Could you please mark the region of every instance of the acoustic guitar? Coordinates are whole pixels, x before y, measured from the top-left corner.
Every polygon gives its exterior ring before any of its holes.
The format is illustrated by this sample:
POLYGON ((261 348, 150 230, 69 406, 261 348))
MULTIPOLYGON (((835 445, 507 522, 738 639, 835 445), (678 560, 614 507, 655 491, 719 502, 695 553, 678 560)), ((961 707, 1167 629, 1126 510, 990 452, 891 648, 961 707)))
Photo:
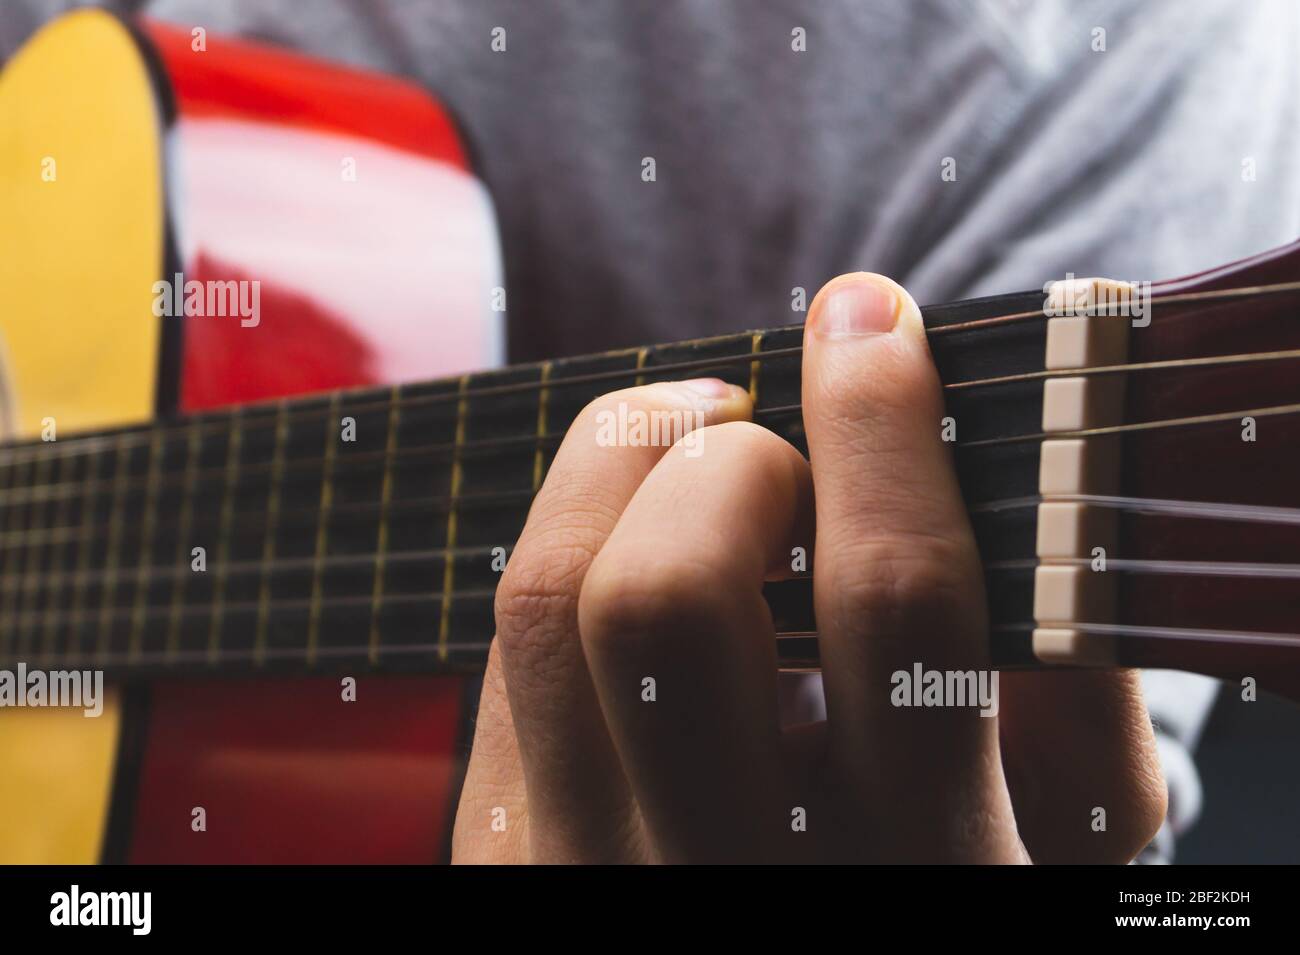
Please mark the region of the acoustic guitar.
MULTIPOLYGON (((491 203, 448 109, 409 84, 241 41, 83 10, 56 20, 30 41, 0 75, 0 317, 9 441, 0 452, 0 671, 103 671, 112 686, 102 716, 58 706, 0 708, 0 861, 429 862, 445 857, 476 687, 491 636, 494 587, 565 428, 596 395, 636 383, 714 375, 750 390, 757 420, 802 450, 799 325, 501 369, 504 297, 491 203)), ((984 562, 992 623, 988 656, 995 667, 1136 666, 1193 670, 1295 692, 1300 661, 1300 321, 1300 244, 1187 278, 1144 285, 1090 279, 923 310, 948 407, 935 436, 950 443, 984 562)), ((784 668, 818 666, 808 572, 767 587, 784 668)))

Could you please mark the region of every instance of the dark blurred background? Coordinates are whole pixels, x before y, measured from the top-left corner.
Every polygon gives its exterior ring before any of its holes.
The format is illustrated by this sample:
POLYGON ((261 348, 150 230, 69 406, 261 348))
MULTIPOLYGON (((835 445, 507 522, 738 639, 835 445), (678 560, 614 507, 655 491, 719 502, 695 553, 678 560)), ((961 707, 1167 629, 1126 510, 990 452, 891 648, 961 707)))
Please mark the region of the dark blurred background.
POLYGON ((1199 822, 1178 841, 1176 861, 1183 864, 1239 862, 1293 864, 1300 858, 1300 714, 1300 708, 1293 703, 1264 695, 1254 702, 1242 702, 1232 686, 1221 692, 1195 754, 1204 790, 1203 814, 1199 822))

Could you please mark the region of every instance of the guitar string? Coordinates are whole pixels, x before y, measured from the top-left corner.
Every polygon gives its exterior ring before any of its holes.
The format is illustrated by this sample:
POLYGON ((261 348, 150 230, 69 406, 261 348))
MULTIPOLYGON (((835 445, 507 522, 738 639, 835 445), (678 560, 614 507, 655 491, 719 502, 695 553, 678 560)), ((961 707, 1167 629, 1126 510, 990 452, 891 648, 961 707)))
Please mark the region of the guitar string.
MULTIPOLYGON (((1101 436, 1114 434, 1199 426, 1238 421, 1244 417, 1265 417, 1300 413, 1300 404, 1252 409, 1175 419, 1169 419, 1074 431, 1052 432, 957 443, 958 448, 975 447, 1041 440, 1101 436)), ((407 498, 389 503, 391 508, 402 511, 431 506, 435 508, 472 507, 529 502, 536 493, 531 489, 525 490, 474 493, 420 498, 407 498)), ((7 546, 10 540, 34 542, 33 534, 48 535, 39 539, 41 543, 84 539, 89 532, 89 539, 95 539, 103 524, 92 524, 79 535, 59 533, 66 528, 0 531, 0 550, 7 546)), ((282 509, 277 519, 283 523, 314 522, 319 512, 314 507, 282 509)), ((347 514, 363 512, 377 507, 376 501, 367 501, 338 505, 335 510, 347 514)), ((240 528, 253 524, 265 515, 260 511, 239 513, 236 519, 240 528)), ((362 476, 365 472, 336 468, 335 479, 341 481, 362 476)), ((81 485, 69 484, 69 496, 79 496, 81 485)), ((213 519, 210 515, 192 518, 200 524, 213 519)), ((972 509, 973 513, 989 509, 989 504, 972 509)), ((57 499, 52 494, 47 500, 57 499)))
POLYGON ((1113 624, 1085 623, 1078 626, 1085 632, 1115 636, 1135 636, 1147 638, 1194 641, 1250 643, 1254 645, 1275 645, 1289 647, 1300 647, 1300 634, 1262 631, 1226 631, 1202 628, 1142 627, 1113 624))
MULTIPOLYGON (((558 444, 564 436, 560 431, 538 435, 533 434, 423 445, 391 451, 386 450, 360 451, 345 455, 346 464, 406 462, 421 456, 475 455, 510 448, 533 450, 545 443, 558 444)), ((36 501, 57 500, 63 496, 78 497, 82 490, 80 481, 68 481, 0 491, 0 506, 27 500, 36 501)), ((1101 366, 1091 369, 1067 369, 1029 373, 1024 376, 1011 376, 998 382, 1044 377, 1075 376, 1081 372, 1116 373, 1129 369, 1143 371, 1172 367, 1167 361, 1133 366, 1101 366)), ((189 471, 182 469, 165 471, 158 482, 160 487, 168 487, 185 481, 224 478, 227 470, 224 464, 189 471)), ((1197 359, 1195 367, 1263 360, 1300 358, 1299 350, 1249 355, 1216 356, 1213 360, 1197 359)), ((281 472, 295 475, 301 471, 307 478, 315 478, 324 459, 312 458, 293 461, 282 466, 281 472)), ((956 442, 958 448, 1045 438, 1046 432, 1002 437, 972 442, 956 442)), ((786 416, 802 411, 802 404, 795 404, 755 409, 754 419, 786 416)), ((274 461, 246 465, 240 469, 238 481, 272 473, 274 461)), ((34 454, 16 464, 75 456, 82 452, 70 451, 65 454, 34 454)), ((137 490, 148 483, 148 476, 123 480, 123 491, 137 490)), ((1137 430, 1139 425, 1183 423, 1186 419, 1166 419, 1153 422, 1136 422, 1121 426, 1137 430)), ((1251 410, 1223 413, 1226 421, 1233 415, 1254 414, 1251 410)), ((1053 435, 1066 437, 1083 436, 1085 432, 1066 432, 1053 435)), ((117 451, 123 442, 116 442, 113 447, 117 451)), ((1295 406, 1274 406, 1281 409, 1295 406)))
MULTIPOLYGON (((237 560, 227 561, 219 565, 230 580, 250 575, 273 582, 275 575, 301 570, 358 567, 368 579, 381 556, 386 565, 421 562, 438 562, 450 556, 453 562, 476 558, 510 558, 515 547, 506 545, 453 548, 434 548, 335 555, 321 558, 310 557, 237 560)), ((1123 572, 1292 579, 1300 576, 1300 564, 1261 563, 1255 562, 1154 560, 1107 557, 1107 567, 1123 572)), ((117 580, 118 588, 127 586, 133 578, 166 579, 194 573, 188 560, 177 565, 144 564, 116 568, 112 575, 99 568, 44 574, 41 579, 58 581, 47 589, 54 591, 66 584, 79 585, 99 583, 111 576, 117 580)), ((1035 569, 1043 564, 1037 557, 986 562, 984 571, 1021 572, 1035 569)), ((31 591, 33 575, 12 574, 0 582, 0 593, 31 591)), ((1088 566, 1093 562, 1088 558, 1052 560, 1052 564, 1088 566)), ((812 579, 808 577, 794 577, 789 580, 812 579)))
POLYGON ((979 387, 993 386, 1065 377, 1087 377, 1148 371, 1227 366, 1256 362, 1300 359, 1300 349, 1281 351, 1210 356, 1186 359, 1173 359, 1136 363, 1078 368, 1064 368, 1022 373, 953 383, 943 386, 948 391, 956 391, 979 387))
MULTIPOLYGON (((1106 557, 1105 573, 1227 577, 1257 579, 1300 579, 1300 564, 1282 564, 1243 562, 1156 560, 1146 560, 1106 557)), ((1046 564, 1036 559, 991 561, 983 566, 985 571, 1004 572, 1022 572, 1033 571, 1046 564)), ((1050 566, 1072 566, 1089 567, 1094 563, 1090 558, 1051 559, 1050 566)))
MULTIPOLYGON (((641 368, 614 369, 566 377, 549 377, 547 381, 523 382, 428 395, 411 396, 402 401, 403 410, 434 404, 456 404, 459 400, 543 391, 647 375, 657 376, 673 372, 702 370, 733 365, 747 366, 802 354, 801 345, 788 348, 685 361, 641 368)), ((95 443, 113 442, 114 449, 124 440, 138 445, 152 440, 152 430, 162 430, 164 437, 173 437, 193 427, 210 427, 219 432, 226 428, 228 412, 202 412, 188 416, 182 424, 145 425, 134 435, 130 428, 111 435, 92 435, 72 439, 64 444, 87 446, 57 453, 48 449, 48 442, 29 442, 0 449, 0 466, 20 462, 13 457, 21 451, 55 456, 96 453, 95 443)), ((1281 294, 1300 290, 1300 281, 1153 297, 1152 304, 1186 304, 1192 302, 1281 294)), ((942 335, 1049 317, 1042 309, 928 328, 927 335, 942 335)), ((318 418, 323 422, 330 410, 323 406, 303 409, 288 414, 289 423, 318 418)), ((350 414, 386 411, 390 401, 381 399, 348 408, 350 414)), ((255 414, 259 410, 271 411, 288 399, 255 402, 240 406, 255 414)), ((244 422, 246 430, 274 429, 277 425, 274 420, 244 422)), ((579 358, 634 357, 639 348, 606 354, 579 358)), ((333 392, 346 401, 350 391, 361 397, 377 389, 361 388, 333 392)), ((1108 314, 1095 308, 1072 310, 1072 317, 1108 314)), ((746 340, 756 333, 747 332, 708 341, 746 340)), ((1002 384, 997 378, 968 383, 967 387, 985 383, 1002 384)), ((1069 375, 1087 374, 1089 369, 1070 369, 1069 375)), ((541 365, 528 365, 502 371, 527 370, 541 365)), ((301 400, 314 403, 323 401, 320 395, 301 400)), ((416 383, 416 387, 447 382, 416 383)))
POLYGON ((987 447, 1054 439, 1068 439, 1173 429, 1240 420, 1246 417, 1250 418, 1281 416, 1300 413, 1300 403, 1218 413, 1094 428, 1055 432, 1041 432, 1031 434, 984 439, 956 443, 961 448, 987 447))
POLYGON ((1076 502, 1140 513, 1146 513, 1236 522, 1255 522, 1277 524, 1300 524, 1300 508, 1264 505, 1143 498, 1108 495, 1071 494, 1000 499, 976 504, 968 509, 974 515, 1035 507, 1042 503, 1063 502, 1076 502))
MULTIPOLYGON (((1300 291, 1300 281, 1296 281, 1249 287, 1240 287, 1202 292, 1170 294, 1150 297, 1150 304, 1173 305, 1293 292, 1300 291)), ((1024 322, 1037 318, 1054 317, 1045 314, 1044 308, 941 326, 926 331, 932 333, 938 331, 942 334, 953 332, 963 332, 1024 322)), ((1071 309, 1064 317, 1082 317, 1090 315, 1125 315, 1123 308, 1117 308, 1117 304, 1102 306, 1106 311, 1094 311, 1097 306, 1087 309, 1071 309)))
MULTIPOLYGON (((414 593, 385 593, 376 600, 372 594, 356 594, 300 598, 279 597, 268 600, 222 601, 220 605, 223 616, 268 612, 311 611, 314 605, 333 608, 354 607, 368 612, 381 605, 404 605, 435 602, 441 604, 445 596, 440 591, 414 593)), ((107 620, 167 617, 176 614, 205 620, 203 638, 207 638, 207 622, 217 604, 208 600, 177 605, 169 603, 148 603, 142 607, 111 605, 100 607, 48 611, 37 609, 16 609, 5 613, 9 620, 19 622, 30 620, 49 621, 51 612, 55 620, 69 624, 90 619, 100 622, 99 633, 107 620)), ((1178 562, 1154 560, 1151 567, 1134 567, 1127 572, 1239 578, 1246 577, 1258 580, 1300 578, 1300 565, 1223 564, 1211 567, 1211 562, 1201 562, 1185 570, 1176 569, 1178 562), (1261 568, 1280 570, 1286 573, 1252 573, 1261 568)), ((451 596, 457 607, 470 600, 489 604, 496 599, 496 590, 478 588, 455 592, 451 596)), ((800 577, 777 582, 786 585, 803 582, 811 586, 812 577, 800 577)), ((1009 567, 1001 569, 1019 571, 1035 569, 1035 565, 1023 568, 1009 567)), ((1129 565, 1149 562, 1128 561, 1129 565)))
MULTIPOLYGON (((1300 634, 1263 631, 1220 630, 1209 628, 1183 628, 1125 624, 1071 623, 1062 625, 1069 629, 1100 635, 1144 639, 1148 638, 1200 642, 1248 643, 1261 646, 1274 645, 1285 647, 1300 647, 1300 634)), ((994 633, 1024 633, 1041 627, 1036 622, 1025 621, 1019 623, 995 625, 989 629, 994 633)))
MULTIPOLYGON (((1081 622, 1068 624, 1070 629, 1106 637, 1120 643, 1143 643, 1148 640, 1188 643, 1214 643, 1260 648, 1300 649, 1300 634, 1268 631, 1250 631, 1081 622)), ((56 658, 65 661, 83 659, 100 667, 203 664, 208 668, 258 661, 256 649, 224 648, 215 662, 206 649, 125 653, 111 651, 91 653, 43 652, 32 655, 33 662, 56 658)), ((385 657, 418 655, 434 656, 440 651, 438 642, 403 643, 382 647, 380 652, 385 657)), ((368 644, 322 645, 316 651, 318 659, 345 658, 369 652, 368 644)), ((306 649, 268 646, 259 651, 263 662, 279 660, 300 663, 305 660, 306 649)), ((805 643, 817 640, 817 631, 778 631, 774 633, 779 654, 781 644, 805 643)), ((990 626, 990 635, 1031 633, 1040 627, 1034 620, 990 626)), ((449 646, 454 651, 485 656, 492 640, 453 641, 449 646)), ((994 666, 1007 666, 1009 661, 995 661, 994 666)))
MULTIPOLYGON (((497 546, 484 545, 480 547, 436 548, 427 548, 414 550, 339 554, 317 558, 313 556, 290 558, 277 557, 270 563, 257 559, 228 561, 225 566, 228 573, 236 575, 244 573, 288 573, 298 570, 311 570, 319 565, 322 569, 334 569, 356 565, 366 570, 368 576, 381 556, 385 565, 422 561, 438 561, 450 554, 453 560, 496 557, 497 546)), ((190 561, 186 560, 180 564, 119 568, 119 576, 171 577, 194 572, 190 568, 190 561)), ((104 575, 98 568, 58 574, 59 582, 88 583, 102 580, 104 575)), ((20 589, 21 585, 14 582, 18 575, 0 582, 0 590, 20 589)), ((513 545, 498 545, 507 559, 513 552, 513 545)))

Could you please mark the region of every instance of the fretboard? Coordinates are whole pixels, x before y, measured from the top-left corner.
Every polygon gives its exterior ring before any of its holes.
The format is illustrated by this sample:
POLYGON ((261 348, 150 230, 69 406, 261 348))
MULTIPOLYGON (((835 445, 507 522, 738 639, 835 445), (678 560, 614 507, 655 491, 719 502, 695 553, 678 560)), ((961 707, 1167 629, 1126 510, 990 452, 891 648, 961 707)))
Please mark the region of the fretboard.
MULTIPOLYGON (((801 326, 535 364, 392 388, 354 390, 231 408, 114 432, 36 441, 0 450, 0 659, 124 671, 354 668, 465 670, 481 666, 493 633, 492 604, 496 583, 567 426, 588 402, 606 392, 640 383, 712 375, 748 389, 755 403, 755 419, 806 453, 800 407, 801 326)), ((932 346, 945 383, 1042 369, 1041 323, 932 335, 932 346)), ((968 439, 1036 430, 1041 403, 1041 381, 953 394, 968 439)), ((1033 493, 1034 466, 1028 447, 973 448, 959 460, 969 502, 1033 493)), ((770 599, 788 658, 796 664, 813 627, 807 578, 772 588, 770 599)), ((925 310, 931 329, 1040 306, 1041 294, 1029 293, 925 310)), ((1022 513, 978 515, 977 530, 992 552, 1018 550, 1032 527, 1022 513)), ((997 615, 1026 620, 1026 593, 1011 577, 990 590, 997 615)))

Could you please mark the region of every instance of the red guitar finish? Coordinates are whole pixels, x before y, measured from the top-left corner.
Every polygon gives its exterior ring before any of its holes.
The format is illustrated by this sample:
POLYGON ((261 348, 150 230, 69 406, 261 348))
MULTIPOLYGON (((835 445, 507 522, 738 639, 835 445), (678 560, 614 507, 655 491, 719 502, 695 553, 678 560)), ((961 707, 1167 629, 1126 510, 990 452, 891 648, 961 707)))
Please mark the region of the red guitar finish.
MULTIPOLYGON (((201 52, 189 31, 145 21, 142 30, 173 102, 166 133, 171 252, 185 280, 259 280, 260 314, 256 325, 198 316, 173 323, 170 360, 180 369, 175 407, 187 411, 335 388, 425 379, 498 364, 503 350, 500 317, 489 310, 491 290, 501 282, 490 201, 468 164, 466 149, 448 113, 423 92, 401 81, 327 64, 264 46, 208 36, 201 52)), ((127 860, 139 863, 421 863, 443 859, 461 767, 458 747, 465 690, 462 679, 357 675, 356 702, 344 702, 340 678, 187 681, 152 683, 145 717, 129 721, 122 751, 140 758, 119 760, 118 800, 129 799, 132 778, 139 779, 128 832, 115 834, 127 860), (201 807, 207 831, 194 831, 194 820, 201 807)))
MULTIPOLYGON (((1140 499, 1166 499, 1293 507, 1297 500, 1294 468, 1287 465, 1300 438, 1300 426, 1293 415, 1261 419, 1258 436, 1245 444, 1238 425, 1196 431, 1173 429, 1126 436, 1123 445, 1126 493, 1140 499)), ((1294 631, 1300 600, 1294 580, 1282 578, 1222 578, 1152 574, 1121 577, 1120 602, 1135 625, 1290 633, 1294 631)), ((1258 297, 1244 309, 1239 299, 1210 299, 1163 306, 1158 321, 1133 334, 1130 360, 1141 363, 1237 353, 1263 353, 1300 348, 1300 325, 1293 321, 1300 291, 1258 297)), ((1226 408, 1256 408, 1284 405, 1294 400, 1294 370, 1283 363, 1280 371, 1246 364, 1203 369, 1190 376, 1176 368, 1129 377, 1126 421, 1148 421, 1211 414, 1226 408)), ((1294 524, 1182 519, 1141 513, 1127 519, 1120 550, 1138 560, 1160 560, 1293 563, 1300 550, 1300 530, 1294 524)), ((1175 653, 1179 668, 1195 668, 1233 681, 1246 674, 1258 678, 1261 686, 1292 696, 1300 689, 1300 674, 1287 647, 1229 645, 1180 641, 1175 646, 1158 640, 1134 643, 1125 661, 1137 666, 1168 667, 1175 653)), ((1153 288, 1161 296, 1290 283, 1300 272, 1300 242, 1153 288)))

